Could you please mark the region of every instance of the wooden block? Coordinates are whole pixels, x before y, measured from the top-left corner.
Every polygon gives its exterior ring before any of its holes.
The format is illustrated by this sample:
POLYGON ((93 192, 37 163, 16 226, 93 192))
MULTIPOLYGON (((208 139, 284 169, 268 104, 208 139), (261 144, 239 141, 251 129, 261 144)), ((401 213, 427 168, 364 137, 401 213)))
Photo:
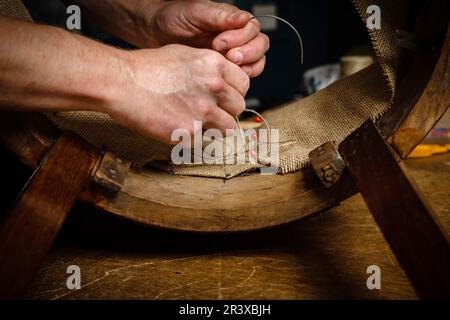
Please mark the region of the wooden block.
POLYGON ((345 168, 344 162, 342 158, 337 150, 335 143, 329 141, 323 144, 309 153, 310 162, 316 174, 326 188, 330 188, 337 183, 342 175, 345 168))
POLYGON ((102 157, 93 175, 92 181, 99 186, 101 186, 104 190, 105 195, 109 196, 113 196, 118 193, 121 189, 125 180, 125 176, 127 172, 130 167, 131 163, 130 161, 123 160, 117 157, 110 152, 106 152, 102 157))

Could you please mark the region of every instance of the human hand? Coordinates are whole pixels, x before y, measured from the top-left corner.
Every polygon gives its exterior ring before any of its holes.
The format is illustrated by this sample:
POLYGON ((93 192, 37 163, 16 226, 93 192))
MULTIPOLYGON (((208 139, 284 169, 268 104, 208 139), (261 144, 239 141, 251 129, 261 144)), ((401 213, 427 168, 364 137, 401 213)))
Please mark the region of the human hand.
POLYGON ((154 139, 167 143, 175 143, 169 140, 174 129, 185 129, 194 135, 194 120, 202 121, 204 128, 216 128, 224 132, 228 129, 235 129, 237 125, 234 117, 240 114, 245 108, 245 102, 244 97, 248 90, 250 81, 248 76, 235 64, 229 61, 220 54, 212 50, 193 48, 181 45, 171 45, 158 49, 149 49, 133 51, 125 51, 121 53, 124 64, 126 70, 123 83, 124 87, 117 90, 112 96, 107 108, 106 112, 122 124, 154 139))
POLYGON ((140 13, 137 14, 138 24, 141 30, 146 31, 150 46, 162 46, 174 43, 178 43, 200 48, 209 48, 224 54, 226 58, 240 66, 251 77, 256 77, 263 72, 266 60, 265 55, 269 48, 269 38, 264 34, 260 32, 260 23, 254 19, 250 20, 252 15, 233 6, 226 4, 203 0, 183 0, 163 3, 158 10, 146 10, 145 2, 140 8, 140 13))

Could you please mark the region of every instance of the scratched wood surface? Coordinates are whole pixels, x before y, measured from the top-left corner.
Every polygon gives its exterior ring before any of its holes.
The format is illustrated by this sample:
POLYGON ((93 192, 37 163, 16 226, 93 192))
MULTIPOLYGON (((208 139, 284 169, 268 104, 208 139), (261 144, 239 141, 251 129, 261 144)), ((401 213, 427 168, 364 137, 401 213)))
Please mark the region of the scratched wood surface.
MULTIPOLYGON (((345 298, 413 299, 417 297, 393 255, 361 197, 357 195, 345 201, 339 207, 290 224, 270 230, 234 235, 206 235, 170 232, 147 228, 105 213, 98 213, 85 206, 78 206, 66 225, 56 245, 37 275, 28 297, 34 299, 108 299, 114 298, 135 299, 321 299, 345 298), (382 273, 382 290, 372 292, 366 288, 366 268, 370 265, 379 265, 382 273), (66 288, 66 267, 73 264, 80 266, 82 274, 82 290, 71 291, 66 288)), ((438 215, 447 232, 450 232, 450 154, 421 160, 408 160, 407 167, 438 215)))
POLYGON ((406 169, 403 162, 398 163, 398 156, 386 143, 373 123, 369 121, 347 138, 340 144, 339 149, 357 186, 367 205, 405 273, 420 297, 424 299, 441 299, 450 298, 450 238, 438 220, 435 213, 406 169))

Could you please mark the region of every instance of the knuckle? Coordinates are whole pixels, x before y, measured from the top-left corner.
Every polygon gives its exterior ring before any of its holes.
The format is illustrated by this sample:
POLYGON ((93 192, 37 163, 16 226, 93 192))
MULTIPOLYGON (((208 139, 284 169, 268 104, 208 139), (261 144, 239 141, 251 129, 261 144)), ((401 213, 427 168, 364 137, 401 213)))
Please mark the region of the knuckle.
POLYGON ((263 55, 260 60, 258 64, 260 64, 263 69, 266 63, 266 55, 263 55))
POLYGON ((243 112, 246 108, 246 103, 244 98, 240 96, 239 101, 236 106, 236 110, 234 115, 233 113, 233 116, 237 116, 243 112))
POLYGON ((204 120, 204 119, 208 119, 213 113, 214 111, 214 107, 208 102, 199 102, 197 108, 199 116, 204 120))
POLYGON ((218 3, 216 7, 216 18, 219 22, 222 19, 233 10, 233 7, 230 5, 226 3, 218 3))
POLYGON ((219 93, 224 91, 225 89, 225 82, 222 78, 216 77, 215 77, 208 82, 207 87, 209 92, 215 93, 219 93))
POLYGON ((263 70, 264 72, 264 67, 259 67, 254 71, 254 75, 253 73, 252 77, 257 77, 262 74, 263 70))
POLYGON ((254 75, 255 77, 261 75, 264 70, 266 62, 266 56, 263 56, 263 57, 259 63, 257 65, 254 71, 254 75))
POLYGON ((195 133, 195 129, 193 124, 190 124, 185 127, 187 128, 185 128, 191 137, 194 136, 195 133))
POLYGON ((261 30, 261 26, 260 22, 256 19, 252 19, 250 22, 251 27, 253 31, 257 33, 261 30))
POLYGON ((257 45, 253 44, 245 46, 243 49, 240 50, 244 52, 244 56, 248 58, 253 57, 257 55, 259 49, 258 49, 257 45))
POLYGON ((217 9, 224 11, 228 11, 232 8, 229 4, 225 3, 221 3, 217 4, 217 9))
POLYGON ((250 87, 250 79, 245 73, 245 75, 244 79, 242 83, 242 87, 244 95, 247 93, 250 87))
POLYGON ((233 117, 236 117, 242 113, 245 109, 246 108, 245 99, 239 95, 239 97, 234 97, 232 100, 232 106, 230 102, 229 108, 226 108, 227 112, 233 117))
POLYGON ((224 59, 222 55, 219 53, 215 51, 209 51, 208 49, 208 51, 204 58, 207 64, 213 66, 217 68, 222 68, 224 63, 224 59))
POLYGON ((261 34, 263 38, 266 50, 267 52, 270 48, 270 39, 266 34, 262 33, 261 34))
POLYGON ((228 119, 224 120, 223 127, 224 130, 229 129, 236 129, 237 127, 237 122, 232 118, 226 118, 228 119))

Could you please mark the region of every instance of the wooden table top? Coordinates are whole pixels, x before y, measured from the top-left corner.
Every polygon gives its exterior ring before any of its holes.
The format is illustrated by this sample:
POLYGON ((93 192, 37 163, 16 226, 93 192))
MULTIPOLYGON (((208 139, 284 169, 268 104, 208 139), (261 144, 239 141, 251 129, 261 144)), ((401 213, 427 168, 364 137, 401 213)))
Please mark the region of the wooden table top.
MULTIPOLYGON (((415 299, 416 295, 380 232, 360 195, 345 201, 338 207, 305 219, 269 230, 244 234, 222 235, 205 235, 182 233, 151 229, 92 209, 82 205, 78 205, 67 222, 56 244, 37 275, 28 296, 33 299, 344 299, 415 299), (81 290, 69 290, 66 286, 67 275, 66 270, 69 265, 78 265, 81 269, 81 290), (366 285, 367 275, 366 270, 371 264, 381 267, 381 290, 368 290, 366 285)), ((448 232, 450 232, 450 154, 425 159, 407 160, 407 166, 448 232)))

